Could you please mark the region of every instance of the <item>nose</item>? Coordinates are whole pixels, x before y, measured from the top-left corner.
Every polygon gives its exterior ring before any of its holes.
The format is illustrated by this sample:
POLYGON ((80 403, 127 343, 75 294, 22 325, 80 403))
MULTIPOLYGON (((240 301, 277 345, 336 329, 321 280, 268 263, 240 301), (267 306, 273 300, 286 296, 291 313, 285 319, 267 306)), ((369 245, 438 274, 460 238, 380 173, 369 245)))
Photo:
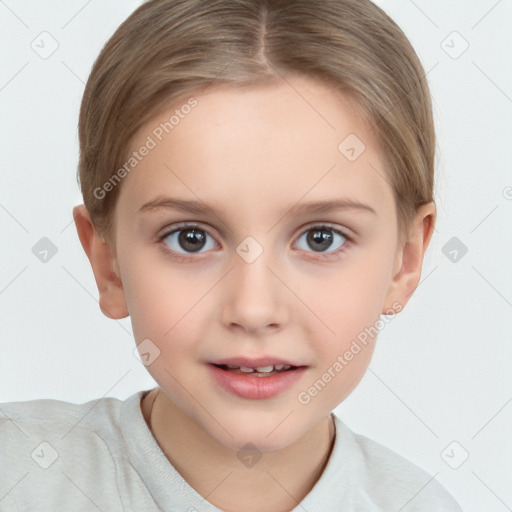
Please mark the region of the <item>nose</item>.
POLYGON ((229 329, 237 329, 252 334, 262 334, 281 330, 288 320, 289 312, 286 300, 286 288, 282 281, 275 275, 280 273, 273 268, 277 266, 270 256, 270 251, 264 250, 260 256, 254 261, 250 262, 235 253, 233 257, 233 268, 226 277, 227 281, 222 297, 221 314, 222 323, 229 329))

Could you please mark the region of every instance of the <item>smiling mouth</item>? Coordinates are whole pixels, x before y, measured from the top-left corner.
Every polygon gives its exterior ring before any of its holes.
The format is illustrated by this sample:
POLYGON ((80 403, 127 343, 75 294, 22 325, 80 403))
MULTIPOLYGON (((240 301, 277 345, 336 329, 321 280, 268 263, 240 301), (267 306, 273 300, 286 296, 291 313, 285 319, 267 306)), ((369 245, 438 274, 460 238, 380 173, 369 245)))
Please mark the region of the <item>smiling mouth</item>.
POLYGON ((288 372, 295 370, 300 367, 289 365, 278 364, 259 367, 248 367, 220 364, 213 364, 213 366, 230 373, 251 377, 268 377, 288 372))
POLYGON ((241 398, 251 400, 261 400, 274 398, 292 388, 302 378, 309 367, 301 365, 292 365, 290 361, 277 358, 264 357, 257 359, 250 359, 241 357, 207 363, 212 378, 223 390, 241 398))

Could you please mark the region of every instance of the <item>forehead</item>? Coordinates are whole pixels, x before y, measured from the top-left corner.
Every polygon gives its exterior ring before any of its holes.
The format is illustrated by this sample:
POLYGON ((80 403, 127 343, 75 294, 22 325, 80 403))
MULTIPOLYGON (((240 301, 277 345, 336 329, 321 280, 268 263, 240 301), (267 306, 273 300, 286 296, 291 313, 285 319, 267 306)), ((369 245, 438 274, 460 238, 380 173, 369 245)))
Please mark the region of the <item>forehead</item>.
POLYGON ((231 204, 248 214, 256 209, 261 216, 264 204, 270 215, 302 199, 309 201, 331 199, 342 196, 370 203, 382 209, 392 209, 392 192, 386 176, 376 134, 354 104, 345 97, 322 83, 303 78, 290 78, 279 83, 262 87, 241 89, 228 86, 211 86, 203 93, 188 97, 161 112, 138 130, 130 149, 135 152, 151 138, 152 148, 123 181, 119 201, 136 208, 160 195, 167 194, 195 200, 203 200, 214 209, 221 205, 225 209, 231 204), (193 108, 181 108, 193 96, 197 103, 193 108))

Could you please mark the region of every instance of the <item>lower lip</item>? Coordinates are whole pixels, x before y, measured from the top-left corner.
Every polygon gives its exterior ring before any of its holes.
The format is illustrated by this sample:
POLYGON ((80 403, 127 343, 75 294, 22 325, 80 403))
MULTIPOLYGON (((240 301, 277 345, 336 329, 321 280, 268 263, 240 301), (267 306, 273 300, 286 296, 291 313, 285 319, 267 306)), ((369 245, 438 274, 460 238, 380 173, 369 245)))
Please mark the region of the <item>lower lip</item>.
POLYGON ((299 367, 294 370, 285 371, 268 377, 260 377, 253 375, 246 376, 233 373, 219 368, 212 364, 208 364, 211 373, 216 382, 224 389, 232 393, 237 396, 248 399, 257 400, 268 399, 276 396, 293 386, 302 376, 308 367, 299 367))

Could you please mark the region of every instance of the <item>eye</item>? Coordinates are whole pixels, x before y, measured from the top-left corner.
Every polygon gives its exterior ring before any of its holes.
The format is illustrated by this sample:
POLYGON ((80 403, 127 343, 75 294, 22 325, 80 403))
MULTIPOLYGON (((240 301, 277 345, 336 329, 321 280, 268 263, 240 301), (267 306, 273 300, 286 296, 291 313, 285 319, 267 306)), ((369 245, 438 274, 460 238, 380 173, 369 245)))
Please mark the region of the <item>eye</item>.
POLYGON ((212 237, 204 230, 197 226, 188 226, 179 228, 165 234, 161 238, 161 239, 167 247, 168 246, 172 253, 183 255, 197 253, 204 249, 206 251, 215 248, 216 244, 212 237))
POLYGON ((297 241, 299 248, 308 251, 310 247, 314 253, 319 253, 319 256, 324 258, 332 256, 344 250, 349 238, 339 231, 328 225, 319 225, 308 229, 297 241), (300 243, 303 239, 304 243, 302 247, 300 247, 300 243), (332 249, 326 253, 327 249, 332 249))
MULTIPOLYGON (((196 253, 206 252, 218 246, 212 236, 204 229, 197 225, 180 226, 159 236, 159 240, 163 242, 165 250, 173 257, 180 258, 185 258, 189 255, 196 253)), ((317 258, 326 259, 344 251, 350 238, 337 229, 329 225, 322 224, 310 228, 301 235, 297 242, 299 249, 315 253, 317 258)))

